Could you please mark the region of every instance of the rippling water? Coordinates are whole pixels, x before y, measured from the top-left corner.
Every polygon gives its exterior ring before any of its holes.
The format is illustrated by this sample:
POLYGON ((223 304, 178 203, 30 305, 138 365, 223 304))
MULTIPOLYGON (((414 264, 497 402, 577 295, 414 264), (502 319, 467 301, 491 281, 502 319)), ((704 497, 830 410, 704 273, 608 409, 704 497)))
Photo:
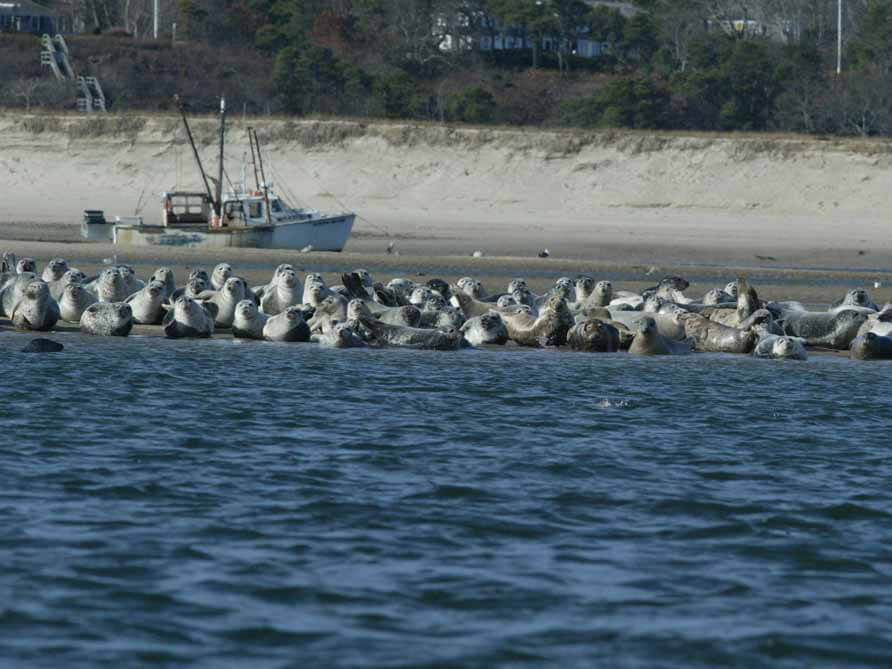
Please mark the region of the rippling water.
POLYGON ((67 351, 46 356, 18 354, 29 336, 4 332, 0 337, 3 445, 0 449, 0 593, 0 661, 14 666, 184 666, 419 667, 423 666, 842 667, 892 666, 892 459, 890 455, 890 365, 816 356, 804 364, 715 355, 657 359, 552 352, 472 350, 455 353, 318 349, 314 346, 216 340, 195 342, 133 337, 121 340, 59 335, 67 351))

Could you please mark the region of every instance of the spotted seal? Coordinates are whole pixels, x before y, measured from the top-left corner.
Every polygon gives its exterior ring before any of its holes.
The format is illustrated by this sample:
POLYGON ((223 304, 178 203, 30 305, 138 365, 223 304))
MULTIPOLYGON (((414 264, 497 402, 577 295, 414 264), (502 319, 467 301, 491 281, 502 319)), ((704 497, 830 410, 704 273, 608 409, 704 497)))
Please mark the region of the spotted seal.
POLYGON ((571 350, 589 352, 616 352, 620 350, 620 338, 617 328, 599 319, 588 319, 574 325, 569 331, 567 337, 567 342, 571 350))
POLYGON ((472 346, 489 345, 504 345, 509 339, 507 327, 498 312, 492 311, 485 314, 467 320, 460 329, 464 337, 472 346))
POLYGON ((164 283, 153 279, 141 290, 127 297, 124 302, 130 306, 133 321, 138 324, 144 324, 157 325, 162 323, 166 312, 162 306, 166 298, 166 287, 164 283))
POLYGON ((808 355, 802 340, 797 338, 780 335, 775 335, 767 334, 760 337, 753 351, 754 356, 760 358, 801 360, 807 360, 808 355))
POLYGON ((162 324, 166 336, 170 338, 211 338, 214 331, 214 323, 217 307, 214 303, 203 304, 190 297, 182 296, 176 300, 173 306, 168 309, 162 324))
POLYGON ((97 302, 96 296, 81 285, 79 284, 69 284, 64 289, 58 303, 60 311, 60 318, 67 322, 76 323, 80 323, 81 317, 84 311, 91 305, 97 302))
POLYGON ((263 331, 269 317, 260 311, 253 300, 245 299, 236 304, 232 326, 232 333, 234 337, 241 338, 261 340, 264 338, 263 331))
POLYGON ((637 331, 629 349, 629 354, 642 355, 677 355, 690 353, 691 345, 689 340, 676 341, 663 336, 659 332, 655 321, 651 316, 646 316, 637 323, 637 331))
POLYGON ((264 326, 262 331, 264 339, 275 342, 307 342, 310 338, 310 329, 303 317, 303 310, 297 306, 292 306, 273 316, 269 317, 264 326))
POLYGON ((850 345, 850 357, 854 359, 864 360, 885 359, 892 359, 892 338, 869 332, 864 335, 855 338, 850 345))
POLYGON ((96 302, 85 309, 80 320, 80 331, 84 334, 103 336, 128 336, 133 326, 133 316, 130 306, 123 302, 114 303, 102 302, 96 302))
POLYGON ((50 330, 59 321, 60 313, 58 305, 50 296, 48 284, 39 280, 33 280, 27 284, 20 299, 11 312, 10 319, 15 327, 19 329, 42 331, 50 330))

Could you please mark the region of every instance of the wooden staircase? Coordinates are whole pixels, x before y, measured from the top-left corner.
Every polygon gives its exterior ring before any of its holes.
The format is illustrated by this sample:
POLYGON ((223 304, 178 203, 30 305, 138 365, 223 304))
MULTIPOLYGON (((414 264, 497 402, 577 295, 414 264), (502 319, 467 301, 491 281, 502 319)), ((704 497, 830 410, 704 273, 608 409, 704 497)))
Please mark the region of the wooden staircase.
POLYGON ((98 79, 92 76, 77 76, 71 64, 68 48, 63 36, 59 33, 53 37, 45 33, 41 39, 41 63, 49 67, 57 79, 73 81, 77 84, 79 95, 77 101, 78 110, 88 113, 100 111, 107 111, 106 99, 98 79))

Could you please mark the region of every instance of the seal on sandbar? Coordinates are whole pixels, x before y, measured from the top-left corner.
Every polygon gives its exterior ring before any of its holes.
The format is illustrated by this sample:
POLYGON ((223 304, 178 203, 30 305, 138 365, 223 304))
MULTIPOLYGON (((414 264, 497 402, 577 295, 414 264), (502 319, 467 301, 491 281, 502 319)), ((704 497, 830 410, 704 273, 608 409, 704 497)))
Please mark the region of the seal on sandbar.
POLYGON ((12 311, 10 318, 16 328, 21 329, 40 331, 50 330, 57 322, 60 316, 59 306, 50 295, 48 286, 44 281, 34 280, 27 285, 21 298, 12 311))
POLYGON ((214 318, 217 308, 216 304, 211 303, 203 305, 190 297, 180 296, 168 311, 163 320, 163 327, 166 336, 170 338, 209 338, 213 335, 214 327, 214 318))
POLYGON ((236 304, 232 326, 232 333, 234 337, 239 338, 263 340, 263 330, 268 320, 268 316, 258 310, 257 305, 251 300, 245 299, 240 301, 236 304))
POLYGON ((504 345, 509 339, 507 327, 498 312, 492 311, 482 315, 474 317, 466 321, 460 328, 465 338, 472 346, 489 345, 504 345))
POLYGON ((675 341, 667 338, 659 334, 656 323, 653 318, 648 316, 641 319, 637 325, 637 332, 629 349, 629 353, 639 355, 677 355, 690 353, 690 344, 689 340, 675 341))
POLYGON ((123 302, 112 303, 102 302, 96 302, 88 307, 83 313, 80 322, 80 331, 85 334, 101 336, 128 336, 133 326, 133 318, 130 306, 123 302))

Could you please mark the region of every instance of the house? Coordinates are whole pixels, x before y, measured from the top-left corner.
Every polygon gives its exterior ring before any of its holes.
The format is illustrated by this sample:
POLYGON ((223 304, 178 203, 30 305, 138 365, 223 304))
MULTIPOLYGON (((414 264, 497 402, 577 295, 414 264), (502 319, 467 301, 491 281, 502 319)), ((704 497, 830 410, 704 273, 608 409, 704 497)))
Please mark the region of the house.
POLYGON ((30 0, 20 0, 10 1, 0 0, 0 33, 9 32, 43 34, 53 34, 62 31, 61 20, 48 9, 30 0))

